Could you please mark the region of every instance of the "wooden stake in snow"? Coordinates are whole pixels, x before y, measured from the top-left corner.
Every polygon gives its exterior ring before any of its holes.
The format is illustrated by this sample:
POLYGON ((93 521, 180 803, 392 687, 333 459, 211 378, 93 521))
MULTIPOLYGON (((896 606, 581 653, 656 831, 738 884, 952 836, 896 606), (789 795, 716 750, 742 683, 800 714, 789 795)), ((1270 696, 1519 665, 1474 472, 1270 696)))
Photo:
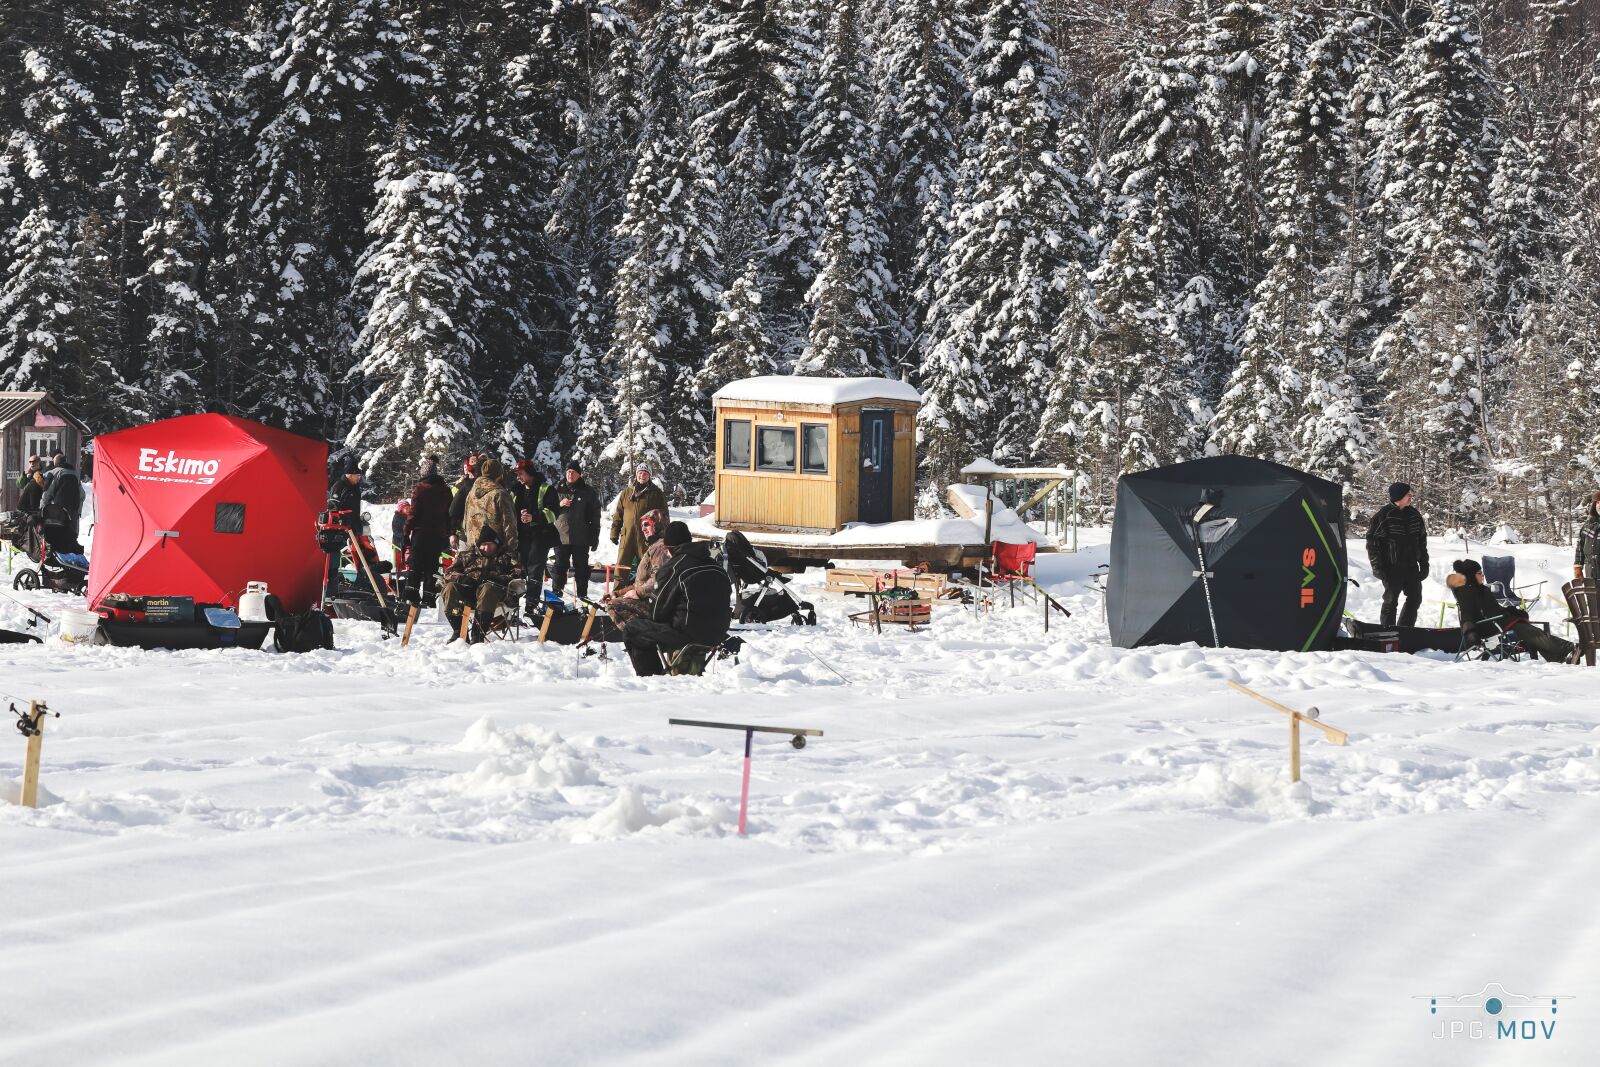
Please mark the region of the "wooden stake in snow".
POLYGON ((44 702, 30 702, 28 713, 18 712, 13 704, 11 710, 18 717, 17 728, 27 740, 25 761, 21 792, 21 805, 37 809, 37 797, 41 758, 43 725, 48 710, 44 702))
POLYGON ((1299 747, 1301 722, 1306 722, 1322 731, 1330 742, 1342 746, 1347 744, 1349 738, 1346 733, 1319 721, 1320 712, 1313 706, 1303 713, 1275 701, 1237 682, 1229 681, 1231 687, 1290 716, 1290 740, 1289 744, 1290 776, 1292 782, 1300 782, 1300 758, 1299 747))
POLYGON ((420 610, 420 605, 413 603, 408 612, 407 619, 401 643, 402 648, 407 647, 411 638, 414 626, 418 618, 420 610))
POLYGON ((469 628, 473 610, 471 606, 464 606, 462 613, 459 631, 458 635, 460 639, 467 640, 469 636, 469 628))
POLYGON ((818 737, 823 736, 823 731, 819 730, 739 724, 695 720, 669 719, 669 724, 697 727, 742 730, 745 734, 741 804, 738 829, 741 836, 746 835, 746 828, 752 749, 752 737, 754 732, 782 733, 791 735, 791 743, 797 750, 806 747, 806 738, 812 736, 818 737))

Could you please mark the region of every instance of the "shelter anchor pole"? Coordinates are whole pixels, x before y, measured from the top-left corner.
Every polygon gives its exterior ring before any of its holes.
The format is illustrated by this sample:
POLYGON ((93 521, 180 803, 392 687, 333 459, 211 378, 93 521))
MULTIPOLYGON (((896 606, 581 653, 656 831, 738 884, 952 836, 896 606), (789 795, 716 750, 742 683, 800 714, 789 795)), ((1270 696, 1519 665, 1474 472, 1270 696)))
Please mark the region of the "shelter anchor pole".
POLYGON ((1314 706, 1303 713, 1282 704, 1235 681, 1229 680, 1229 686, 1290 716, 1290 782, 1300 782, 1300 723, 1305 722, 1321 730, 1331 743, 1342 746, 1348 744, 1348 734, 1319 721, 1320 714, 1314 706))
POLYGON ((42 750, 42 738, 44 723, 48 710, 45 702, 31 701, 27 713, 17 712, 13 705, 12 711, 18 716, 17 728, 27 739, 26 751, 20 801, 23 806, 37 808, 37 798, 42 750))

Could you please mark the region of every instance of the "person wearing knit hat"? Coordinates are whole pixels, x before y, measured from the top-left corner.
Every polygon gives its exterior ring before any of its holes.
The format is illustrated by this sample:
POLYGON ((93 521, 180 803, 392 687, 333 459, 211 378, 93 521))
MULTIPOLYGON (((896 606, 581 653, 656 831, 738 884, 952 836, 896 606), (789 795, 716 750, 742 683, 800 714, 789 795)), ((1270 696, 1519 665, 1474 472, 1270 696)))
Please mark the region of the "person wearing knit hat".
POLYGON ((527 581, 526 589, 525 612, 531 621, 543 609, 544 583, 548 573, 550 552, 560 543, 555 526, 557 490, 546 482, 543 474, 529 458, 517 461, 511 489, 519 523, 518 537, 522 563, 527 581))
POLYGON ((468 545, 475 545, 484 526, 491 526, 498 532, 505 547, 512 555, 519 555, 518 533, 519 529, 513 497, 503 483, 504 467, 496 458, 486 458, 480 463, 479 476, 468 497, 464 512, 463 531, 468 545))
POLYGON ((1462 629, 1483 640, 1505 632, 1549 662, 1577 663, 1577 654, 1573 644, 1530 622, 1528 615, 1519 605, 1499 601, 1486 583, 1479 562, 1471 559, 1456 560, 1445 582, 1456 599, 1462 629))
POLYGON ((650 512, 667 510, 668 502, 664 491, 652 478, 648 468, 641 466, 636 472, 634 481, 619 492, 614 502, 609 540, 618 548, 616 561, 620 566, 635 567, 647 547, 641 532, 640 519, 650 512))
POLYGON ((1421 600, 1421 583, 1428 576, 1429 566, 1425 520, 1413 505, 1412 489, 1407 483, 1397 481, 1388 486, 1389 503, 1375 513, 1367 529, 1367 554, 1374 576, 1385 586, 1380 624, 1385 629, 1414 626, 1421 600), (1398 603, 1404 595, 1404 607, 1398 603))
POLYGON ((409 602, 427 607, 436 604, 437 582, 441 556, 448 546, 453 525, 451 517, 452 495, 435 457, 426 457, 419 465, 420 475, 410 498, 411 505, 404 532, 408 548, 404 594, 409 602))
POLYGON ((559 493, 555 524, 559 538, 555 551, 555 563, 552 569, 552 590, 558 595, 562 593, 569 571, 573 576, 575 592, 580 599, 587 598, 590 569, 589 554, 597 549, 601 530, 601 509, 600 500, 594 489, 583 479, 581 465, 575 460, 568 460, 564 474, 564 484, 557 489, 559 493))

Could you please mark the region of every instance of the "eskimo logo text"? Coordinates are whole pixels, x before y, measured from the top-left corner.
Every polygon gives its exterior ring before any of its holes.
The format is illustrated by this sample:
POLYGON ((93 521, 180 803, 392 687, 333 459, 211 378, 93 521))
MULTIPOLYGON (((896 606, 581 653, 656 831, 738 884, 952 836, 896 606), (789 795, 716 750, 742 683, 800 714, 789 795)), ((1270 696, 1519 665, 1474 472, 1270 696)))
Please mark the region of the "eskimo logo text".
POLYGON ((141 448, 139 455, 138 469, 141 473, 167 476, 148 480, 187 481, 204 484, 214 481, 220 467, 220 460, 181 456, 171 449, 163 455, 153 448, 141 448))
POLYGON ((1313 606, 1315 598, 1314 584, 1316 575, 1313 569, 1316 563, 1316 551, 1312 548, 1308 547, 1303 550, 1302 559, 1302 586, 1300 592, 1300 607, 1313 606))

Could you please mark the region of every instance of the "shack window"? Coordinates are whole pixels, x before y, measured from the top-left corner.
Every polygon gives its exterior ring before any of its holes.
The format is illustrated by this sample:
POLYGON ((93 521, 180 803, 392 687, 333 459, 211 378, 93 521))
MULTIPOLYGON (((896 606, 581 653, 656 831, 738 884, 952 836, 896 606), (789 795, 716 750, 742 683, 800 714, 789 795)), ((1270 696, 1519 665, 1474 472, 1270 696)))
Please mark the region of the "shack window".
POLYGON ((244 503, 218 503, 215 508, 214 531, 218 533, 239 534, 244 531, 245 507, 244 503))
POLYGON ((724 446, 723 467, 729 469, 749 469, 751 464, 751 422, 744 420, 730 420, 724 420, 724 446))
POLYGON ((790 427, 760 426, 757 432, 757 466, 759 470, 793 472, 796 467, 796 430, 790 427))
POLYGON ((827 474, 828 466, 828 426, 824 424, 805 424, 802 428, 802 472, 827 474))

